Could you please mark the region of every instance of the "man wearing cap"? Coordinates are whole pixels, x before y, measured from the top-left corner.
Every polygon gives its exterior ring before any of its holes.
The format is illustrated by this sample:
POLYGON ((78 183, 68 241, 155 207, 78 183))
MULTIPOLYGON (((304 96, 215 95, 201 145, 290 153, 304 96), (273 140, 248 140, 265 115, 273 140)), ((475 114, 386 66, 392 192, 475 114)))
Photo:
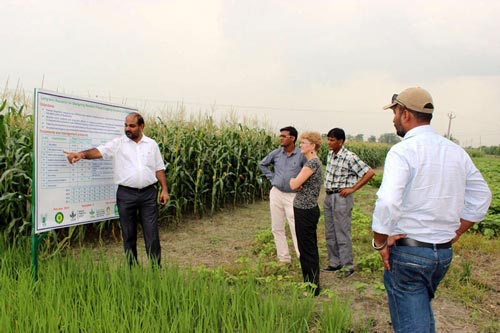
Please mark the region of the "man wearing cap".
POLYGON ((404 139, 391 148, 386 157, 382 183, 378 192, 372 223, 373 235, 372 246, 380 253, 384 266, 384 283, 387 293, 392 324, 395 332, 435 332, 435 325, 431 302, 438 285, 445 275, 451 263, 453 254, 452 246, 466 230, 485 217, 491 201, 491 193, 481 174, 463 149, 451 141, 436 133, 430 125, 434 108, 432 97, 426 90, 417 87, 407 89, 392 98, 392 102, 383 109, 393 109, 393 121, 397 134, 404 139))

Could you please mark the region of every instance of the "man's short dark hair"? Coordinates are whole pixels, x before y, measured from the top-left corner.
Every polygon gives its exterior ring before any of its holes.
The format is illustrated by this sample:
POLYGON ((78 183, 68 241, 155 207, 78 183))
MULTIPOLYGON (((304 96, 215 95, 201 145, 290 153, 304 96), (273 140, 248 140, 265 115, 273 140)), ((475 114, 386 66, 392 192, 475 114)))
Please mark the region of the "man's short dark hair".
POLYGON ((137 123, 140 127, 140 125, 144 125, 144 119, 141 114, 140 114, 136 112, 132 112, 127 116, 135 116, 137 120, 137 123))
POLYGON ((327 137, 332 138, 336 138, 334 139, 345 141, 345 137, 346 138, 344 130, 340 128, 333 128, 328 132, 327 137))
POLYGON ((294 137, 294 143, 296 142, 298 135, 297 129, 292 126, 286 126, 288 127, 281 128, 280 131, 288 131, 289 133, 289 135, 294 137))
POLYGON ((424 113, 411 110, 407 108, 406 109, 406 110, 412 113, 416 119, 422 122, 425 122, 430 123, 432 119, 433 114, 431 113, 424 113))

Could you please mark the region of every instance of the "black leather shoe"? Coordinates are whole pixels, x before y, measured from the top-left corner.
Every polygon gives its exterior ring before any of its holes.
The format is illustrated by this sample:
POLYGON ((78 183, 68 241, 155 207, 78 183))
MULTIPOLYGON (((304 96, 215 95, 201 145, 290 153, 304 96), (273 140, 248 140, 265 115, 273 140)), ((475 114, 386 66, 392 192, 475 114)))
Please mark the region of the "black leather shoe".
POLYGON ((321 269, 321 271, 326 272, 334 272, 339 270, 343 267, 340 265, 338 266, 328 266, 324 268, 321 269))
POLYGON ((340 272, 342 278, 346 278, 350 276, 354 273, 354 269, 352 268, 348 268, 350 269, 346 269, 340 272))

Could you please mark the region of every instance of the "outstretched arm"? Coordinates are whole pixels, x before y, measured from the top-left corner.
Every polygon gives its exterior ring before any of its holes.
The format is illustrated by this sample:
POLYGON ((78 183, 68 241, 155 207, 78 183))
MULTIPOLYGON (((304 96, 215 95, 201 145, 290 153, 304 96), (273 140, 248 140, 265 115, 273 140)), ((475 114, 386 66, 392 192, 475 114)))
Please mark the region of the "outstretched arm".
POLYGON ((102 156, 99 150, 95 148, 90 148, 92 149, 82 151, 80 152, 74 152, 62 151, 66 154, 68 161, 68 162, 72 164, 77 162, 82 159, 98 159, 102 158, 102 156))

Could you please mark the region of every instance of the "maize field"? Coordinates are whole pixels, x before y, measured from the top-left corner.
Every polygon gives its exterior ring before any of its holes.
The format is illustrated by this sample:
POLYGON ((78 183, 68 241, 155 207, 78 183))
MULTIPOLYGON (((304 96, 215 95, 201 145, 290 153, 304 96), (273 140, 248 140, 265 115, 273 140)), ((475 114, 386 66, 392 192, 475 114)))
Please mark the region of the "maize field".
MULTIPOLYGON (((213 214, 225 208, 232 208, 259 200, 266 199, 270 188, 270 183, 260 172, 258 165, 259 161, 272 150, 279 146, 278 132, 274 133, 261 127, 243 124, 230 117, 221 122, 217 122, 210 116, 202 114, 188 117, 182 110, 169 112, 164 116, 146 118, 145 134, 157 141, 164 158, 170 197, 168 204, 160 209, 160 222, 181 221, 184 214, 189 214, 201 217, 213 214)), ((31 193, 33 138, 33 109, 30 103, 5 98, 0 105, 0 210, 2 214, 0 230, 9 235, 28 234, 31 230, 31 193)), ((355 142, 346 146, 353 151, 374 168, 382 165, 389 146, 381 144, 361 142, 355 142)), ((86 228, 96 228, 92 225, 76 226, 69 231, 53 231, 67 238, 85 234, 86 228)), ((320 150, 320 157, 325 164, 328 150, 326 139, 320 150)), ((100 233, 103 229, 114 228, 114 223, 100 222, 97 227, 100 233)))

